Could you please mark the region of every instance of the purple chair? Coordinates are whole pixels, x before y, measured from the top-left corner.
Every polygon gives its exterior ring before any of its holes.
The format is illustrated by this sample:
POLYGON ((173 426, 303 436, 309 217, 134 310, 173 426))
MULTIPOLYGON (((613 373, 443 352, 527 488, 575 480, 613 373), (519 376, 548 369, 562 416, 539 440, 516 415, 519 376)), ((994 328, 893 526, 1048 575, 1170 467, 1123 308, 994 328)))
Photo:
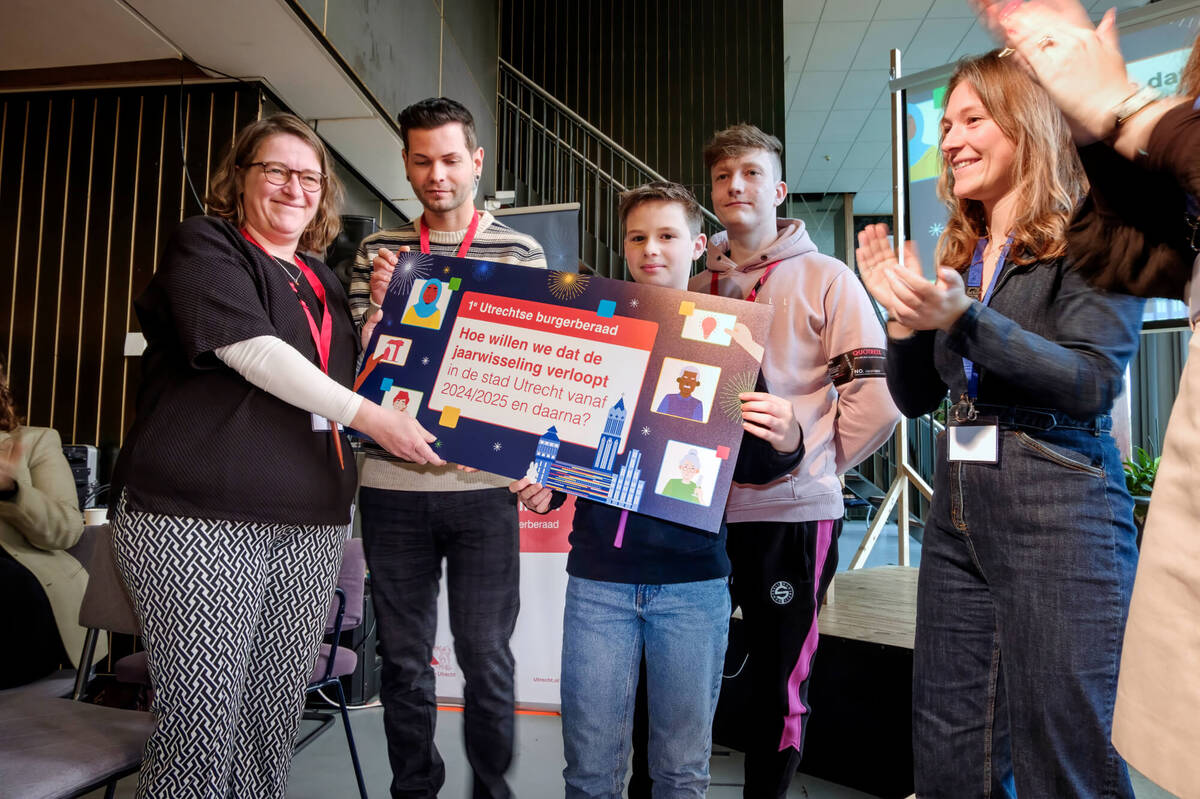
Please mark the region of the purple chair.
POLYGON ((144 748, 155 722, 149 713, 100 706, 78 701, 87 685, 96 644, 101 630, 137 635, 139 626, 126 592, 113 561, 110 529, 105 525, 84 531, 94 542, 90 558, 86 562, 90 580, 80 609, 80 623, 88 629, 75 681, 74 699, 48 698, 31 692, 0 696, 0 793, 25 799, 70 799, 106 785, 105 799, 112 799, 118 779, 139 770, 144 748))
MULTIPOLYGON (((331 690, 335 693, 345 729, 360 794, 365 799, 367 794, 356 747, 353 737, 345 695, 340 678, 352 674, 357 667, 357 654, 354 650, 336 645, 341 633, 359 626, 362 621, 364 599, 365 563, 361 539, 349 539, 346 543, 334 597, 327 616, 326 633, 334 643, 322 643, 307 689, 308 693, 331 690)), ((115 678, 121 683, 150 686, 146 652, 142 651, 119 659, 114 666, 115 678)), ((304 719, 321 722, 318 726, 300 737, 295 746, 297 753, 336 721, 336 714, 321 710, 305 710, 304 719)))
MULTIPOLYGON (((367 799, 365 784, 353 735, 341 677, 352 675, 357 666, 357 652, 337 645, 342 633, 361 625, 364 605, 365 561, 361 539, 352 539, 346 542, 334 598, 327 617, 326 632, 331 642, 321 644, 316 664, 307 689, 309 694, 317 692, 328 701, 323 692, 327 689, 334 690, 344 726, 361 799, 367 799)), ((303 717, 307 720, 319 721, 320 725, 300 738, 296 745, 296 751, 300 750, 335 722, 336 716, 330 712, 319 710, 306 710, 303 717)))

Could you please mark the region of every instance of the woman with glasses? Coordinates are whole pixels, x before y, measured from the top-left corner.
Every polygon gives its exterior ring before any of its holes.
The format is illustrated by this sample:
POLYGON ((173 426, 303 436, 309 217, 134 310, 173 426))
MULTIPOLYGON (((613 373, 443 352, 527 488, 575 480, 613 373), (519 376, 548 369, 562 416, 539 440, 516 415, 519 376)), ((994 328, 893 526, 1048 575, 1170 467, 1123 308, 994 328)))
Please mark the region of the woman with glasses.
POLYGON ((1133 797, 1129 774, 1110 742, 1121 640, 1137 558, 1131 503, 1111 428, 1111 408, 1140 335, 1142 300, 1095 290, 1065 259, 1067 224, 1085 184, 1066 124, 1048 96, 1013 60, 993 53, 960 63, 948 84, 941 123, 942 173, 938 189, 950 212, 937 252, 936 283, 925 278, 911 246, 901 266, 882 225, 860 233, 859 264, 869 290, 888 311, 887 383, 897 406, 910 418, 931 412, 950 396, 948 427, 938 442, 934 496, 923 540, 913 668, 913 733, 915 792, 924 799, 972 797, 1133 797))
POLYGON ((208 200, 210 215, 185 219, 167 244, 157 272, 135 307, 147 341, 136 417, 115 467, 113 483, 117 505, 112 524, 117 562, 142 623, 157 719, 139 778, 137 797, 284 797, 292 747, 348 531, 356 482, 355 462, 340 424, 365 432, 394 454, 419 463, 441 463, 427 443, 434 440, 410 415, 366 401, 349 390, 360 345, 342 287, 330 269, 307 252, 321 252, 339 231, 342 192, 323 144, 300 119, 279 114, 243 128, 214 175, 208 200))

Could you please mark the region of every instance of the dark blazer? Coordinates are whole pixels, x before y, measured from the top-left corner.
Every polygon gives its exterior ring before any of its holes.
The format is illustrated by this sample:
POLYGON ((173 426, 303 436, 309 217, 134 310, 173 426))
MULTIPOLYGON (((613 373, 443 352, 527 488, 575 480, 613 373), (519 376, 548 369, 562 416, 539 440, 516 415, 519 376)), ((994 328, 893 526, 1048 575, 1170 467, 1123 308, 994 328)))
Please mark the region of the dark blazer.
POLYGON ((1200 196, 1200 113, 1188 102, 1166 113, 1155 126, 1143 157, 1131 162, 1101 142, 1078 150, 1092 189, 1073 220, 1068 233, 1068 254, 1078 269, 1099 288, 1142 296, 1184 299, 1184 287, 1190 279, 1196 253, 1192 246, 1193 237, 1200 239, 1185 217, 1186 195, 1200 196))

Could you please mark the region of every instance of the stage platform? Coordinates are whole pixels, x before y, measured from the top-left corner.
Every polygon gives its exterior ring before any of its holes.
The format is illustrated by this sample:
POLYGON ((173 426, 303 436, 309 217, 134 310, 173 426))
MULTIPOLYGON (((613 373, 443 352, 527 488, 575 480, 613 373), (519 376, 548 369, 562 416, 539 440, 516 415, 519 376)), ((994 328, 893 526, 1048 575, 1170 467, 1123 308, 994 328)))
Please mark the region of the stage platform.
POLYGON ((819 617, 821 637, 830 636, 880 644, 912 650, 915 632, 917 579, 918 568, 899 566, 883 566, 842 572, 835 575, 832 588, 819 617))

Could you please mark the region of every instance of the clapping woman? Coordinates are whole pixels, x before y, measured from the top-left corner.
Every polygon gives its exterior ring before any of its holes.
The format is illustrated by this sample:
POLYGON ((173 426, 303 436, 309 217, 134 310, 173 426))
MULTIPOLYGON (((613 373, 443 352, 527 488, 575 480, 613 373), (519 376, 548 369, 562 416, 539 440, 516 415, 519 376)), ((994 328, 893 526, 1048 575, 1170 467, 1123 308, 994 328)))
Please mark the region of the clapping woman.
POLYGON ((934 498, 923 541, 914 660, 913 724, 916 790, 923 799, 981 796, 1067 797, 1132 797, 1127 769, 1109 741, 1122 633, 1136 560, 1133 513, 1108 415, 1139 336, 1142 301, 1094 290, 1064 260, 1066 226, 1083 189, 1082 172, 1065 124, 1045 93, 1011 60, 994 53, 960 63, 948 85, 942 123, 940 192, 951 213, 936 254, 937 282, 924 279, 914 247, 901 266, 882 225, 860 233, 859 264, 870 292, 889 312, 888 386, 897 404, 909 418, 930 412, 951 395, 950 425, 939 441, 934 498))

